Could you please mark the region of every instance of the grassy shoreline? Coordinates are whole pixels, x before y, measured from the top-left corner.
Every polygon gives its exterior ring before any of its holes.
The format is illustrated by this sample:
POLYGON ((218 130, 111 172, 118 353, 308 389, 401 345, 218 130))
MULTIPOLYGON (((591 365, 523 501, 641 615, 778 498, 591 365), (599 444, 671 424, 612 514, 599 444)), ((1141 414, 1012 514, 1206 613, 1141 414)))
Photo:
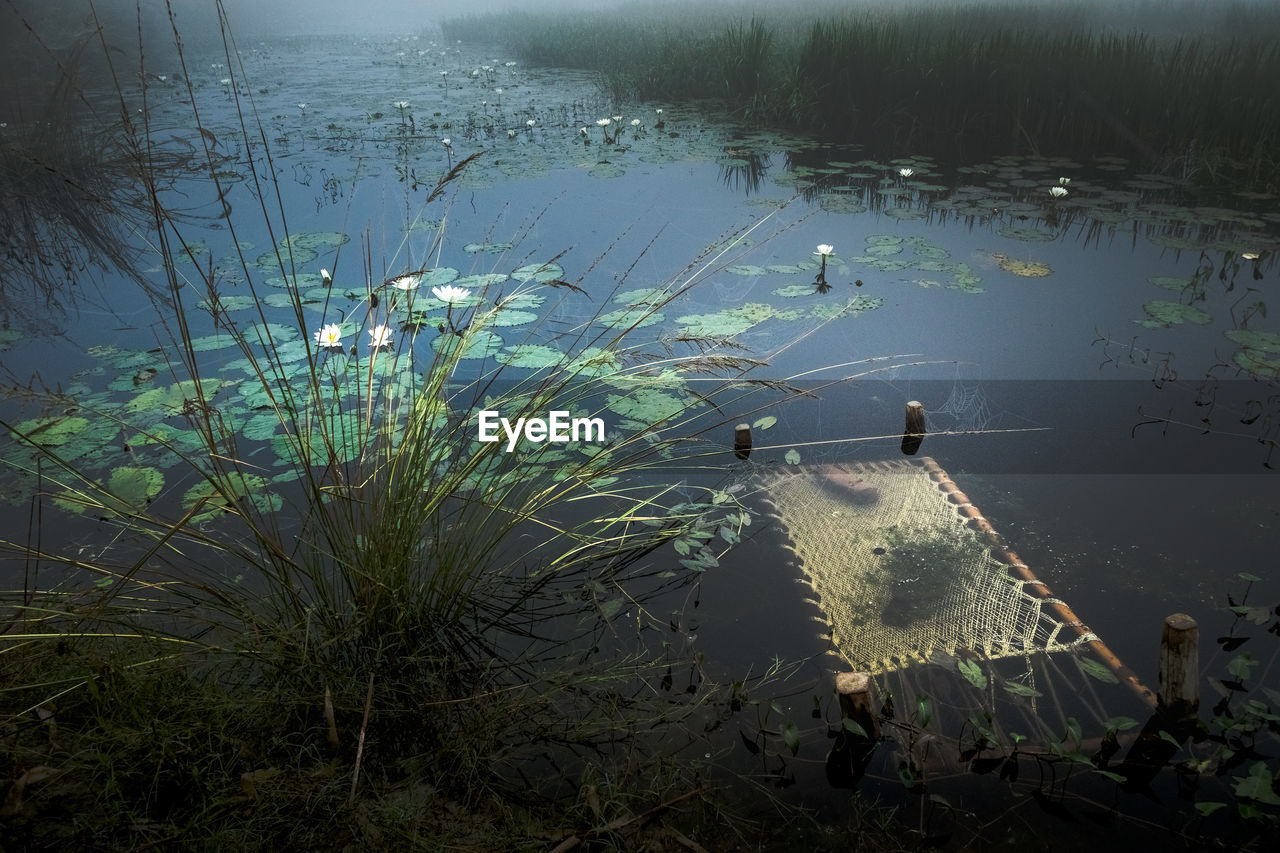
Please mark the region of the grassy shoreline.
POLYGON ((1280 33, 1280 12, 1243 3, 1214 8, 1188 3, 1170 9, 1139 6, 1132 20, 1105 27, 1091 23, 1099 7, 1084 3, 1051 7, 982 3, 959 6, 860 7, 858 11, 817 8, 802 16, 735 6, 645 6, 599 13, 510 13, 445 21, 445 38, 499 43, 526 62, 594 70, 617 100, 638 98, 669 102, 719 98, 733 115, 749 123, 793 128, 838 143, 954 158, 1024 153, 1069 157, 1121 152, 1153 169, 1260 190, 1280 188, 1280 43, 1266 34, 1280 33), (1127 28, 1164 25, 1172 18, 1203 29, 1194 35, 1152 34, 1127 28))

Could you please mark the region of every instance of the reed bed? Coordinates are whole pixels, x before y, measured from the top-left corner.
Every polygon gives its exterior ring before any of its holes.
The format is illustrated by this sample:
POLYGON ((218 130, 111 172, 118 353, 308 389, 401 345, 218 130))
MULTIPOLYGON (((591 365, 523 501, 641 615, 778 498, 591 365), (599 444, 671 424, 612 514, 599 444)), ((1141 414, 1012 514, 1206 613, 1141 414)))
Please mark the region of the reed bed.
POLYGON ((1280 174, 1280 11, 1256 4, 1159 6, 1135 3, 1127 15, 1092 4, 1018 6, 982 3, 957 7, 915 5, 809 9, 805 15, 732 6, 651 6, 606 13, 512 13, 445 22, 446 37, 499 42, 528 62, 597 70, 613 96, 671 102, 702 98, 719 99, 735 116, 753 123, 779 126, 878 151, 904 151, 970 158, 1024 152, 1077 157, 1116 152, 1137 158, 1148 167, 1274 189, 1280 174), (1183 32, 1169 30, 1175 20, 1183 32))

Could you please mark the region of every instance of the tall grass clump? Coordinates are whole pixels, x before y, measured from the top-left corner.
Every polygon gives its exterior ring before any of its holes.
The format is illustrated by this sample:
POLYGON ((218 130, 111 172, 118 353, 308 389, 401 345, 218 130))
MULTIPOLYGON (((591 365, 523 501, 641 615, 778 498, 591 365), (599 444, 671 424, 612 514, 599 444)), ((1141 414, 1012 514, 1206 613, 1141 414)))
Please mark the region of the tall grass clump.
POLYGON ((671 102, 712 97, 742 119, 813 133, 833 142, 862 145, 873 152, 900 152, 905 147, 939 156, 974 159, 1023 152, 1079 157, 1121 152, 1157 169, 1211 181, 1274 187, 1280 178, 1280 82, 1280 18, 1272 7, 1244 3, 1226 7, 1191 4, 1130 16, 1105 6, 1083 2, 1066 6, 987 3, 939 7, 924 5, 807 8, 804 15, 736 6, 640 6, 626 12, 506 15, 448 21, 443 30, 451 37, 500 42, 532 62, 598 70, 614 95, 671 102))
MULTIPOLYGON (((290 232, 271 157, 249 103, 237 102, 247 169, 289 301, 282 314, 268 311, 262 272, 245 257, 239 215, 224 217, 243 283, 229 293, 225 267, 201 262, 183 220, 170 209, 147 116, 125 116, 164 279, 154 307, 168 337, 147 362, 129 361, 114 396, 29 387, 7 389, 46 405, 36 418, 4 418, 6 472, 25 484, 30 536, 0 543, 24 581, 3 600, 4 725, 18 774, 8 801, 10 841, 27 846, 127 847, 149 845, 317 848, 477 842, 487 846, 553 829, 529 809, 605 775, 618 802, 696 801, 707 781, 677 755, 701 728, 680 726, 717 700, 712 686, 673 695, 661 682, 675 662, 697 667, 667 635, 670 607, 657 617, 654 601, 697 580, 750 522, 714 468, 708 485, 681 485, 674 471, 704 468, 701 436, 724 418, 686 378, 728 375, 728 388, 752 389, 742 375, 759 362, 725 352, 726 340, 703 336, 656 342, 635 335, 656 312, 699 282, 714 258, 702 258, 607 322, 602 316, 498 353, 493 329, 578 289, 554 257, 527 264, 513 275, 481 274, 466 288, 446 285, 437 237, 434 267, 376 268, 368 237, 341 253, 333 274, 310 269, 301 235, 290 232), (482 409, 514 421, 559 411, 607 421, 608 432, 561 443, 480 441, 477 418, 482 409), (680 573, 650 556, 669 544, 685 556, 680 573), (250 322, 228 309, 228 299, 252 297, 250 322), (354 307, 336 308, 344 290, 358 291, 354 307), (326 321, 318 328, 311 305, 318 298, 326 321)), ((466 158, 442 175, 424 203, 445 205, 466 158)), ((224 21, 227 68, 244 75, 224 21)), ((218 160, 188 89, 209 164, 218 160)))

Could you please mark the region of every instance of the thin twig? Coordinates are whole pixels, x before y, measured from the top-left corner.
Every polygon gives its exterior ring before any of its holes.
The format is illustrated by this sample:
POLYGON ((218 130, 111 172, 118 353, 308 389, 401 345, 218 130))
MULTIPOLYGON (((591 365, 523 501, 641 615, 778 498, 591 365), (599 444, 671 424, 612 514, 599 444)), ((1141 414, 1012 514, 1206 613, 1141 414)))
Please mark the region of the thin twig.
POLYGON ((362 724, 358 738, 357 752, 350 791, 347 803, 348 807, 353 804, 356 793, 366 734, 368 720, 370 712, 374 680, 374 675, 372 672, 369 678, 366 701, 363 715, 362 724))

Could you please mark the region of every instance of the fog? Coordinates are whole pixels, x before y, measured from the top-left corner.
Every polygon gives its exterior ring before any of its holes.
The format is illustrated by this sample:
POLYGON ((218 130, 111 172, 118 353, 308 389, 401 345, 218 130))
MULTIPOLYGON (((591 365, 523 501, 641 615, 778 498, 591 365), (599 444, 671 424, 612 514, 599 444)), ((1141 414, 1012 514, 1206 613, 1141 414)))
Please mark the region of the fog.
MULTIPOLYGON (((188 47, 220 47, 219 4, 224 10, 238 44, 245 47, 263 39, 292 35, 333 36, 336 50, 342 36, 428 34, 444 19, 510 11, 528 12, 582 10, 585 14, 614 6, 661 17, 667 8, 685 8, 690 4, 639 0, 296 0, 174 0, 43 0, 7 0, 0 10, 0 121, 18 117, 43 98, 78 44, 88 43, 80 78, 83 82, 104 82, 107 69, 100 46, 92 41, 95 10, 116 58, 116 69, 135 69, 140 31, 150 67, 170 67, 175 59, 170 10, 188 47)), ((1040 9, 1055 17, 1044 25, 1061 27, 1064 18, 1076 26, 1097 31, 1127 32, 1140 31, 1157 35, 1192 35, 1207 33, 1228 37, 1260 38, 1258 10, 1280 10, 1280 0, 1129 0, 1122 2, 1095 0, 868 0, 861 2, 826 0, 735 0, 697 0, 697 6, 708 8, 707 20, 718 23, 728 16, 829 17, 864 10, 942 8, 971 5, 1040 9)))

